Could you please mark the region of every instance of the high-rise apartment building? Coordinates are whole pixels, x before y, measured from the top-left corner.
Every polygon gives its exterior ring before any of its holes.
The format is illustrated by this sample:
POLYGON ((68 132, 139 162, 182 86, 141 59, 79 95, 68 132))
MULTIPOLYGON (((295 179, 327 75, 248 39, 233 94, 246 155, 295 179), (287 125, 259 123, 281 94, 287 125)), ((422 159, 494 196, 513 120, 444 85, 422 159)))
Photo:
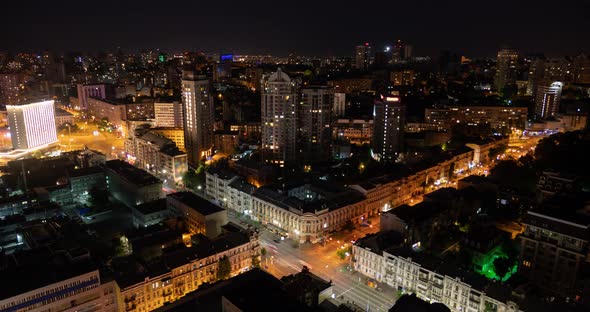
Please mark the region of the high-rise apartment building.
POLYGON ((13 105, 7 105, 8 120, 10 127, 12 143, 14 148, 20 150, 27 150, 42 147, 57 142, 57 133, 55 119, 54 104, 53 100, 13 105))
POLYGON ((371 52, 371 47, 368 42, 363 45, 360 45, 356 46, 355 53, 355 67, 360 70, 367 70, 370 64, 371 52))
POLYGON ((563 83, 557 81, 547 85, 540 85, 537 90, 536 94, 535 103, 535 118, 545 118, 554 117, 557 113, 559 109, 559 105, 563 83))
POLYGON ((262 80, 262 105, 261 109, 262 141, 263 157, 266 162, 276 164, 282 166, 295 160, 297 152, 296 138, 297 138, 297 101, 299 84, 297 80, 292 79, 279 68, 276 72, 271 75, 267 80, 262 80))
POLYGON ((20 103, 24 99, 25 79, 24 74, 0 74, 0 104, 15 104, 20 103))
POLYGON ((346 111, 346 94, 344 93, 336 92, 335 94, 334 92, 334 97, 333 112, 335 116, 340 117, 345 115, 346 111))
POLYGON ((214 120, 213 99, 210 95, 210 82, 203 76, 195 76, 194 72, 190 71, 183 72, 182 87, 182 97, 183 107, 182 112, 185 137, 185 146, 188 156, 188 160, 190 164, 196 165, 202 158, 211 156, 213 143, 213 126, 214 120))
POLYGON ((171 102, 154 102, 154 113, 157 127, 183 127, 183 123, 182 104, 176 100, 171 102))
POLYGON ((331 133, 331 114, 334 97, 332 89, 325 86, 313 86, 301 89, 301 136, 304 146, 305 160, 324 160, 328 158, 330 153, 331 133))
POLYGON ((105 84, 88 85, 78 84, 77 86, 77 90, 79 105, 79 109, 83 111, 88 110, 88 98, 103 99, 107 99, 106 88, 105 84))
POLYGON ((379 99, 375 101, 374 108, 374 127, 372 144, 373 146, 373 154, 374 158, 380 161, 395 161, 402 150, 403 140, 405 113, 405 107, 399 96, 387 95, 389 96, 383 96, 379 99))
POLYGON ((498 52, 497 57, 496 73, 495 82, 495 86, 496 90, 501 91, 508 85, 514 84, 516 83, 517 73, 518 52, 510 49, 503 49, 498 52))

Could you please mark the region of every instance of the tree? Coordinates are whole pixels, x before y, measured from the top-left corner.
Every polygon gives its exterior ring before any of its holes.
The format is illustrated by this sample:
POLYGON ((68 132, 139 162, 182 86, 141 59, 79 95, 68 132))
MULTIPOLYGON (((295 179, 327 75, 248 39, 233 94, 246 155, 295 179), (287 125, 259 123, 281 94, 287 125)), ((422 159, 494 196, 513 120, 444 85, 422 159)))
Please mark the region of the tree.
POLYGON ((229 258, 225 256, 219 260, 217 274, 216 273, 217 280, 222 280, 226 279, 230 276, 231 272, 231 264, 229 258))
POLYGON ((260 267, 260 263, 261 263, 259 256, 260 255, 254 254, 256 255, 252 255, 252 266, 258 268, 260 267))
POLYGON ((336 252, 340 259, 343 260, 348 256, 350 256, 352 252, 352 248, 353 247, 349 246, 345 248, 338 248, 338 250, 336 252))
POLYGON ((510 258, 504 257, 499 257, 495 259, 493 263, 494 267, 494 271, 500 280, 503 280, 506 276, 507 274, 511 272, 512 267, 514 263, 510 258))
POLYGON ((349 232, 353 231, 355 226, 354 227, 354 223, 350 220, 347 220, 342 229, 347 231, 349 232))
POLYGON ((195 171, 196 170, 189 169, 183 176, 182 180, 186 188, 194 189, 198 187, 199 179, 195 171))
POLYGON ((261 248, 261 256, 264 256, 262 257, 266 256, 267 252, 268 251, 264 248, 261 248))

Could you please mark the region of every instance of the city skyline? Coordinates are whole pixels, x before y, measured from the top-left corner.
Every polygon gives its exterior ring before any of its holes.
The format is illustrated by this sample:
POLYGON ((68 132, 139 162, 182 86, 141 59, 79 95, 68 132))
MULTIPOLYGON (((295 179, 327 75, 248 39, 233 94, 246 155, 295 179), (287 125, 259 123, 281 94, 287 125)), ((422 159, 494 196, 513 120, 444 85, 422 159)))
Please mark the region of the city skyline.
POLYGON ((33 7, 24 7, 20 4, 11 4, 12 10, 3 10, 2 23, 6 30, 0 50, 29 50, 84 51, 93 52, 121 47, 126 50, 142 49, 183 50, 197 50, 207 52, 229 52, 247 54, 265 54, 286 55, 290 53, 319 56, 353 56, 355 45, 367 42, 378 48, 393 43, 398 39, 413 44, 416 55, 437 56, 441 50, 449 50, 475 57, 493 57, 499 47, 511 47, 524 53, 544 53, 550 56, 560 54, 574 55, 590 50, 590 45, 578 40, 588 35, 590 23, 583 15, 590 5, 572 1, 560 2, 561 7, 571 8, 568 13, 551 16, 549 1, 536 2, 524 1, 514 4, 503 0, 494 2, 494 6, 482 9, 470 7, 467 1, 460 0, 447 5, 425 0, 419 3, 381 4, 366 8, 367 14, 332 3, 313 3, 313 11, 305 2, 276 14, 273 6, 265 5, 264 1, 259 4, 227 4, 223 7, 208 3, 193 4, 189 3, 178 4, 179 9, 162 9, 162 4, 154 1, 145 1, 140 4, 118 4, 108 1, 97 7, 90 6, 86 9, 72 1, 65 1, 60 5, 40 3, 33 7), (23 19, 13 11, 26 12, 27 18, 23 19))

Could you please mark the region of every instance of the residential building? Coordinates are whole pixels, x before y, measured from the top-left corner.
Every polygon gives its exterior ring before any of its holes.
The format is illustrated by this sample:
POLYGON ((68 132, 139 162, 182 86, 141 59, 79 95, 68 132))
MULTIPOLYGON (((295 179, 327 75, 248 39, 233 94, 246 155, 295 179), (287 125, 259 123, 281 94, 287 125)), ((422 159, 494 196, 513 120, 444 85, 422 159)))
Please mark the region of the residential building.
POLYGON ((297 80, 293 80, 279 68, 276 72, 272 74, 269 78, 262 81, 263 88, 261 93, 262 99, 261 115, 262 129, 262 151, 265 162, 282 166, 288 163, 295 161, 298 150, 297 145, 297 115, 298 93, 299 84, 297 80))
POLYGON ((32 150, 46 147, 57 142, 57 134, 53 100, 48 101, 32 102, 24 104, 14 105, 6 105, 7 110, 13 148, 17 150, 32 150))
POLYGON ((183 217, 187 223, 188 230, 191 235, 198 234, 203 234, 210 238, 214 238, 221 234, 221 227, 227 223, 227 211, 219 206, 190 192, 177 192, 167 195, 167 204, 168 210, 183 217))
POLYGON ((300 118, 301 128, 301 140, 304 150, 304 159, 307 161, 319 161, 326 160, 330 157, 331 137, 331 119, 334 96, 332 90, 324 86, 310 86, 301 89, 301 114, 300 118))
POLYGON ((159 127, 154 128, 150 128, 149 131, 169 139, 173 142, 180 151, 186 152, 185 146, 184 129, 182 128, 175 128, 159 127))
POLYGON ((254 185, 248 183, 241 177, 234 180, 229 184, 227 189, 228 197, 227 201, 225 202, 225 206, 227 209, 231 209, 241 214, 248 215, 252 215, 253 211, 252 202, 253 204, 252 194, 255 192, 256 188, 254 185))
POLYGON ((378 160, 388 162, 395 161, 403 149, 404 139, 405 110, 405 106, 401 101, 400 97, 396 96, 382 96, 381 99, 376 100, 374 106, 374 125, 372 147, 373 157, 378 160))
POLYGON ((549 199, 554 196, 560 194, 572 194, 577 191, 578 191, 577 180, 575 176, 571 174, 565 174, 555 171, 547 170, 542 172, 539 176, 536 187, 537 198, 539 202, 549 199))
POLYGON ((130 207, 161 198, 163 197, 162 186, 162 181, 143 170, 135 167, 123 161, 117 159, 105 162, 105 169, 107 181, 107 187, 112 196, 130 207))
POLYGON ((368 69, 370 64, 371 64, 371 47, 368 42, 363 45, 360 45, 356 46, 355 51, 355 68, 361 70, 366 70, 368 69))
POLYGON ((519 55, 516 51, 509 49, 502 49, 497 53, 496 75, 494 83, 495 89, 501 92, 503 91, 504 87, 515 84, 517 76, 517 64, 519 55))
POLYGON ((221 169, 211 168, 206 171, 206 182, 205 189, 207 197, 208 197, 216 201, 223 206, 228 199, 227 189, 228 191, 228 185, 239 177, 231 171, 221 169))
POLYGON ((187 155, 179 150, 176 146, 173 141, 164 137, 151 132, 147 132, 142 135, 138 135, 125 141, 125 149, 128 161, 137 167, 143 169, 160 178, 166 183, 172 184, 181 182, 184 175, 188 171, 187 155))
POLYGON ((328 80, 328 86, 332 87, 336 93, 343 93, 348 94, 352 93, 356 91, 366 91, 372 89, 372 79, 367 77, 362 77, 358 78, 345 78, 334 80, 328 80))
MULTIPOLYGON (((231 268, 230 276, 234 277, 247 272, 260 260, 260 244, 257 236, 232 229, 232 231, 213 239, 201 238, 199 242, 188 247, 182 244, 162 249, 162 255, 157 264, 162 270, 151 270, 146 265, 136 261, 134 265, 141 268, 139 278, 133 278, 135 273, 126 271, 122 265, 120 270, 115 259, 114 268, 118 275, 115 279, 121 288, 121 296, 124 300, 125 311, 150 311, 158 309, 165 310, 187 301, 180 299, 196 290, 204 284, 211 284, 218 280, 217 273, 220 259, 228 258, 231 268)), ((249 288, 256 288, 250 284, 249 288)))
POLYGON ((93 117, 98 120, 105 119, 109 122, 117 126, 122 126, 126 120, 134 120, 145 121, 145 120, 154 118, 154 100, 151 98, 133 98, 133 100, 128 100, 124 99, 120 100, 109 100, 105 99, 89 98, 88 101, 88 116, 93 117))
POLYGON ((333 130, 332 134, 334 139, 343 139, 348 141, 352 144, 356 144, 361 145, 370 143, 373 137, 373 125, 374 121, 371 119, 337 119, 333 126, 333 130))
POLYGON ((214 132, 214 149, 218 152, 224 153, 229 155, 235 154, 239 145, 239 131, 232 131, 218 130, 214 132))
POLYGON ((415 251, 410 248, 399 245, 399 240, 385 239, 392 232, 383 232, 358 240, 353 247, 353 263, 358 272, 370 278, 370 281, 384 283, 404 293, 415 294, 417 298, 430 302, 441 302, 454 312, 470 311, 475 312, 484 312, 491 308, 495 311, 522 311, 510 296, 503 295, 511 289, 505 290, 503 285, 487 280, 483 277, 459 268, 456 263, 439 259, 431 255, 415 251))
POLYGON ((390 80, 393 84, 395 86, 413 86, 414 84, 414 74, 415 76, 414 70, 413 70, 405 69, 407 70, 392 71, 390 74, 390 80))
POLYGON ((332 111, 335 117, 343 117, 346 113, 346 94, 344 93, 336 93, 335 91, 334 95, 333 106, 332 111))
POLYGON ((87 111, 89 108, 88 99, 92 98, 99 99, 107 99, 107 88, 105 84, 86 85, 82 84, 78 84, 77 87, 78 103, 78 107, 73 108, 83 111, 87 111))
POLYGON ((587 204, 579 198, 574 199, 563 196, 559 196, 547 202, 537 209, 527 212, 524 220, 525 228, 524 232, 520 237, 521 244, 518 271, 528 278, 532 284, 547 291, 561 295, 573 297, 577 295, 583 295, 577 287, 579 275, 584 266, 588 266, 588 256, 590 252, 589 244, 590 238, 590 219, 588 212, 587 204))
POLYGON ((182 103, 177 101, 167 102, 162 102, 156 101, 154 104, 154 114, 156 122, 156 127, 175 128, 182 128, 183 126, 182 103))
POLYGON ((213 126, 214 122, 213 99, 210 95, 210 82, 203 76, 197 76, 191 71, 184 71, 182 82, 182 99, 183 107, 182 112, 185 135, 185 146, 188 156, 188 162, 195 167, 202 159, 212 155, 213 139, 213 126))
POLYGON ((23 74, 13 73, 15 74, 2 73, 0 76, 0 103, 8 105, 13 105, 21 103, 22 101, 26 99, 24 92, 25 90, 25 75, 23 74))
MULTIPOLYGON (((187 310, 229 311, 265 311, 280 310, 284 312, 309 312, 317 310, 308 307, 292 292, 287 291, 284 283, 270 274, 258 268, 255 268, 247 272, 241 274, 223 282, 218 282, 202 290, 195 291, 186 295, 185 299, 177 301, 156 310, 157 312, 187 310)), ((324 293, 332 287, 319 294, 324 296, 324 293)), ((316 294, 310 293, 310 297, 316 294)))
POLYGON ((445 108, 425 108, 425 120, 427 124, 432 126, 439 131, 450 131, 454 125, 461 124, 465 124, 470 126, 485 125, 489 125, 491 129, 495 129, 499 133, 513 129, 523 130, 526 128, 528 117, 528 107, 503 106, 448 106, 445 108))

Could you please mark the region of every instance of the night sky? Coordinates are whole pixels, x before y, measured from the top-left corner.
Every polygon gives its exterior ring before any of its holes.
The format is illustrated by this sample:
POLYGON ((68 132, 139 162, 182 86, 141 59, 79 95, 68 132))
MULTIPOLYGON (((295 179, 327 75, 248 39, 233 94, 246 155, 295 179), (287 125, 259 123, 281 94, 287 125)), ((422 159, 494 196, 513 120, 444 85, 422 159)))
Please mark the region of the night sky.
POLYGON ((573 55, 583 51, 590 53, 590 1, 584 0, 535 1, 521 0, 476 1, 454 0, 325 1, 290 0, 282 1, 164 1, 97 1, 83 0, 25 1, 3 2, 0 11, 0 50, 16 51, 49 49, 59 51, 82 51, 91 52, 113 50, 118 46, 130 52, 145 48, 158 48, 172 52, 193 49, 208 52, 261 53, 285 55, 291 52, 304 55, 352 55, 355 44, 370 42, 379 48, 398 38, 413 43, 415 55, 438 55, 441 50, 447 49, 473 57, 493 56, 500 47, 513 47, 524 53, 544 53, 549 56, 573 55))

